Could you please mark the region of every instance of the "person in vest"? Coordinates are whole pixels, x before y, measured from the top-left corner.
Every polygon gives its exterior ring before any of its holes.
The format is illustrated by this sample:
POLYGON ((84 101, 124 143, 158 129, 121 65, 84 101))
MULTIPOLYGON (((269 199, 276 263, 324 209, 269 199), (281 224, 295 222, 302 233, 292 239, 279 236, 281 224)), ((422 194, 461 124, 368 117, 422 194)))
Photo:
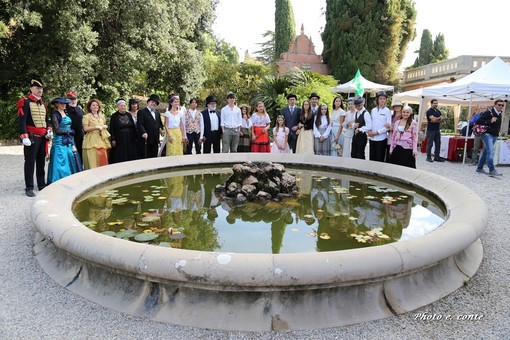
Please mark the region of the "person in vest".
POLYGON ((376 106, 371 110, 372 129, 366 133, 370 140, 369 153, 369 160, 375 161, 384 162, 386 155, 387 137, 387 133, 392 122, 391 112, 387 106, 386 108, 387 96, 384 91, 379 91, 376 96, 376 106))
POLYGON ((195 147, 195 153, 200 155, 201 151, 201 145, 203 141, 204 124, 201 112, 197 111, 198 101, 195 97, 189 100, 189 108, 184 116, 184 121, 186 136, 186 149, 185 154, 192 154, 193 144, 195 147))
POLYGON ((152 158, 157 157, 159 144, 160 140, 160 136, 163 131, 163 125, 160 114, 156 110, 156 109, 160 102, 160 97, 156 94, 152 94, 147 101, 147 107, 138 111, 136 124, 138 132, 140 135, 144 144, 144 154, 141 158, 152 158))
POLYGON ((366 133, 372 130, 372 123, 370 115, 364 106, 364 101, 363 97, 358 97, 354 99, 354 103, 356 110, 354 126, 354 135, 352 141, 351 158, 366 159, 365 154, 365 150, 367 143, 367 137, 366 133))
POLYGON ((74 140, 76 147, 78 153, 81 159, 83 159, 82 148, 84 136, 83 125, 83 120, 84 112, 82 108, 78 105, 78 101, 76 92, 71 91, 66 94, 66 99, 68 99, 69 103, 66 108, 67 115, 68 115, 72 122, 71 129, 75 132, 74 136, 74 140))
POLYGON ((42 101, 43 85, 40 80, 35 79, 30 82, 30 94, 26 97, 19 100, 17 104, 18 124, 18 128, 22 142, 24 146, 24 166, 25 194, 29 197, 34 197, 34 170, 36 170, 36 176, 39 192, 46 186, 45 177, 45 159, 48 147, 48 140, 52 138, 53 133, 47 115, 47 109, 45 103, 42 101))

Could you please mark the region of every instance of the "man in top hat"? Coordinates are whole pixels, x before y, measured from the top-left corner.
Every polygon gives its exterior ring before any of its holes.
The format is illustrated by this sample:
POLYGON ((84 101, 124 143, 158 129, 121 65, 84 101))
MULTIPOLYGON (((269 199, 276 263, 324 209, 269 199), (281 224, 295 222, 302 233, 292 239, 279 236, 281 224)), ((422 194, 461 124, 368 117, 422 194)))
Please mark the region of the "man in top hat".
POLYGON ((74 141, 77 149, 78 154, 80 155, 80 159, 83 159, 82 154, 82 148, 84 136, 83 125, 83 120, 84 112, 82 108, 77 105, 78 101, 76 92, 72 91, 66 94, 66 98, 69 100, 69 104, 67 104, 66 111, 72 122, 71 129, 75 131, 74 137, 74 141))
POLYGON ((216 99, 212 94, 206 98, 206 104, 207 108, 201 112, 203 119, 204 130, 203 137, 203 153, 207 154, 211 153, 211 146, 213 153, 220 153, 220 145, 222 137, 221 122, 221 115, 217 108, 217 103, 216 99))
POLYGON ((240 130, 242 123, 242 114, 240 109, 235 105, 236 96, 233 92, 229 92, 226 97, 227 99, 227 105, 220 110, 221 121, 220 125, 222 129, 222 152, 226 153, 230 152, 233 153, 237 152, 240 134, 240 130))
POLYGON ((24 166, 25 192, 27 196, 34 197, 34 170, 36 170, 36 178, 39 191, 43 189, 46 185, 45 178, 45 158, 47 153, 48 141, 53 135, 47 114, 46 104, 42 101, 43 85, 40 80, 35 79, 30 82, 30 94, 26 97, 19 100, 17 104, 18 120, 18 128, 22 142, 24 146, 24 166))
POLYGON ((319 112, 319 108, 318 101, 320 100, 320 96, 317 93, 313 92, 309 97, 310 103, 310 107, 311 111, 314 116, 319 112))
POLYGON ((387 97, 385 91, 381 91, 376 94, 376 107, 372 108, 371 115, 372 126, 371 131, 366 132, 370 142, 369 160, 375 161, 384 162, 386 154, 387 138, 388 126, 391 126, 392 119, 390 109, 386 107, 387 97))
POLYGON ((371 116, 365 108, 364 105, 364 97, 356 97, 354 100, 354 105, 356 110, 353 127, 354 129, 354 136, 352 137, 352 141, 351 158, 365 159, 365 150, 367 142, 367 137, 366 133, 372 130, 371 116))
POLYGON ((142 154, 142 158, 152 158, 157 157, 159 144, 160 140, 160 136, 163 130, 163 125, 160 114, 156 110, 156 109, 160 102, 160 97, 156 94, 151 94, 147 102, 147 107, 137 112, 137 128, 144 144, 144 154, 142 154))
POLYGON ((298 126, 301 113, 301 108, 296 105, 297 97, 295 94, 291 93, 287 95, 288 105, 284 107, 281 111, 281 115, 283 115, 285 120, 285 125, 289 130, 288 143, 293 153, 295 153, 296 149, 296 145, 297 139, 296 131, 298 130, 298 126))

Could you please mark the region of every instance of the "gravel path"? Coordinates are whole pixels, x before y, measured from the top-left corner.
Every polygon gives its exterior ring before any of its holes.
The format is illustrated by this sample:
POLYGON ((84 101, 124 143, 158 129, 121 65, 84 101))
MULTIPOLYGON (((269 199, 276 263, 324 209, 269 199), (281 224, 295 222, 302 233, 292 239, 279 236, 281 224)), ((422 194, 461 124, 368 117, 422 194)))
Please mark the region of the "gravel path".
POLYGON ((426 163, 423 154, 418 157, 418 169, 437 173, 471 187, 488 203, 491 218, 485 233, 482 237, 485 255, 481 267, 473 279, 465 286, 437 302, 410 313, 381 320, 346 327, 311 331, 253 333, 213 331, 158 323, 107 309, 78 296, 58 285, 42 271, 32 253, 35 230, 29 219, 29 212, 32 199, 25 196, 22 170, 23 162, 20 147, 0 147, 0 339, 82 339, 102 339, 106 338, 151 339, 155 338, 178 339, 328 339, 338 338, 355 339, 437 339, 450 338, 497 339, 510 338, 510 279, 510 245, 508 241, 510 214, 508 207, 510 188, 510 168, 501 166, 497 169, 504 174, 502 180, 475 173, 474 167, 457 163, 426 163), (435 314, 444 319, 425 321, 416 316, 420 314, 431 316, 435 314), (458 320, 466 315, 477 315, 477 320, 458 320), (451 319, 445 321, 448 314, 451 319))

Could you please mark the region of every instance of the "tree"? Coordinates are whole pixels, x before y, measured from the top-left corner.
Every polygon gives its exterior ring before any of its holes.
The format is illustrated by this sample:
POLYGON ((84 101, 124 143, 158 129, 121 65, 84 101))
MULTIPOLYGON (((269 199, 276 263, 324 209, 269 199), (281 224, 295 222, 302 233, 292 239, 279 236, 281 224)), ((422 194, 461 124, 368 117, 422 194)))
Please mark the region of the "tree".
POLYGON ((398 79, 398 70, 408 43, 414 39, 414 26, 416 13, 413 2, 409 0, 389 0, 385 1, 371 0, 326 0, 326 25, 322 37, 324 45, 323 59, 328 65, 330 71, 335 78, 344 81, 351 80, 358 68, 367 77, 377 82, 396 84, 398 79))
POLYGON ((448 59, 449 53, 449 52, 446 48, 444 35, 440 32, 436 37, 433 44, 433 50, 432 63, 443 61, 448 59))
POLYGON ((414 64, 414 68, 415 67, 426 65, 431 63, 433 58, 433 47, 432 34, 428 29, 424 29, 421 36, 420 47, 418 51, 418 56, 414 64))
POLYGON ((262 37, 267 39, 263 42, 257 44, 260 45, 261 49, 255 52, 257 60, 265 64, 269 64, 274 61, 275 51, 275 32, 268 30, 263 33, 262 37))
POLYGON ((287 52, 289 48, 290 43, 296 37, 294 16, 291 1, 289 0, 275 0, 275 24, 274 41, 275 39, 274 48, 274 56, 273 60, 278 61, 280 58, 281 53, 287 52))
POLYGON ((146 93, 156 91, 161 93, 178 92, 183 96, 196 95, 204 79, 203 53, 204 45, 203 36, 209 33, 217 0, 114 0, 106 1, 96 0, 72 2, 57 1, 1 1, 0 14, 0 97, 13 99, 21 91, 26 92, 31 77, 40 77, 46 84, 45 97, 62 95, 68 90, 76 90, 83 100, 93 96, 99 97, 105 104, 112 103, 117 96, 130 96, 134 91, 146 93))

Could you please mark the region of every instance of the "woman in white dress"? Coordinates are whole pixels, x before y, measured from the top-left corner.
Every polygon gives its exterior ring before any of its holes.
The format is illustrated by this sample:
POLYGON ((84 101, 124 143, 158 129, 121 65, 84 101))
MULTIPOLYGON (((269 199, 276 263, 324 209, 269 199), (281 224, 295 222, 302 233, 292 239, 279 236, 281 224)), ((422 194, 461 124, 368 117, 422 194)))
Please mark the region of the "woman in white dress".
POLYGON ((341 95, 334 98, 332 106, 331 116, 330 116, 332 124, 332 135, 330 139, 331 143, 331 156, 342 156, 343 139, 342 132, 343 127, 342 125, 345 119, 345 114, 343 102, 341 95))
POLYGON ((345 117, 342 125, 343 127, 342 131, 343 139, 342 157, 351 158, 352 138, 354 134, 354 124, 356 112, 354 105, 354 98, 349 98, 347 101, 348 110, 345 114, 345 117))

